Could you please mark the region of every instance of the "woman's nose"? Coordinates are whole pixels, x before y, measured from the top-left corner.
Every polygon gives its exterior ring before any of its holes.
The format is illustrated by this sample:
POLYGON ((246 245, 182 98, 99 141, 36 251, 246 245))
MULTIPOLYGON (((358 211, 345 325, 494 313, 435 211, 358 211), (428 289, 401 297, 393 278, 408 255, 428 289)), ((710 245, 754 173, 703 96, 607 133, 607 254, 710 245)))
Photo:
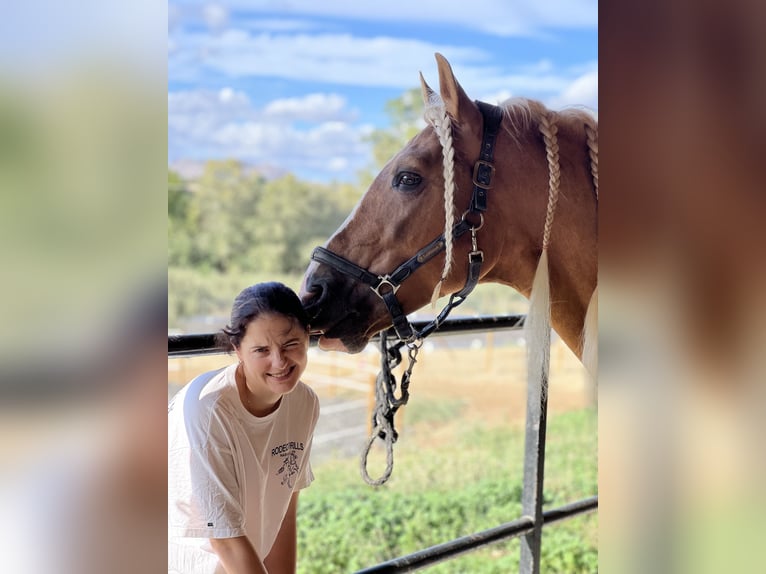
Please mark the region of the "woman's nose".
POLYGON ((285 364, 285 355, 281 349, 277 349, 272 352, 272 362, 274 366, 281 366, 285 364))

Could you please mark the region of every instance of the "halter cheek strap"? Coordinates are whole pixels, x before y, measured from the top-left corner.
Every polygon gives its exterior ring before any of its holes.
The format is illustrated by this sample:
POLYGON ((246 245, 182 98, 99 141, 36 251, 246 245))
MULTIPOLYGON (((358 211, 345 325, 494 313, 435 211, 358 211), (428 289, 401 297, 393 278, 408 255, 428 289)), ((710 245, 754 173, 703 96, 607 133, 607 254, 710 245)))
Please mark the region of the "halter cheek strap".
POLYGON ((503 110, 497 106, 477 101, 478 106, 484 118, 484 126, 479 159, 474 165, 473 178, 474 188, 470 211, 483 212, 487 210, 487 192, 492 186, 492 180, 495 170, 493 163, 494 147, 501 123, 503 114, 503 110))
POLYGON ((454 307, 461 304, 478 283, 483 259, 483 252, 477 249, 476 233, 483 224, 483 213, 487 208, 487 192, 491 187, 495 169, 493 164, 494 146, 504 113, 500 107, 476 101, 484 120, 484 124, 480 156, 473 168, 473 192, 470 206, 461 219, 452 229, 452 236, 455 240, 471 230, 472 248, 468 256, 468 271, 465 285, 459 292, 451 295, 449 302, 436 319, 424 327, 419 333, 415 333, 395 295, 403 282, 419 268, 446 249, 445 234, 440 235, 389 274, 377 275, 320 246, 315 248, 311 256, 312 260, 331 266, 337 271, 355 280, 368 285, 382 300, 388 309, 397 336, 401 341, 410 342, 423 338, 436 329, 454 307), (475 225, 466 220, 469 214, 479 214, 480 224, 475 225))

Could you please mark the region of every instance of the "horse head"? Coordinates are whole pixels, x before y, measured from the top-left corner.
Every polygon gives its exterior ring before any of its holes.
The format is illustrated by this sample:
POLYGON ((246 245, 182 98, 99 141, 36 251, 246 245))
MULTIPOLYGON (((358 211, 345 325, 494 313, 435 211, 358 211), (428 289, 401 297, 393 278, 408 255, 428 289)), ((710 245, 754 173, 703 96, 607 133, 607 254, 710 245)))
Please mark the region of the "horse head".
MULTIPOLYGON (((503 125, 494 139, 494 161, 486 191, 488 207, 485 213, 467 209, 475 200, 477 161, 486 142, 484 116, 480 104, 470 99, 457 81, 447 60, 438 53, 439 91, 437 95, 420 75, 428 125, 386 164, 344 223, 328 240, 323 249, 354 265, 356 272, 385 278, 444 233, 446 238, 463 218, 472 227, 483 257, 480 280, 508 284, 528 297, 541 249, 549 178, 547 145, 538 128, 539 118, 548 112, 540 103, 527 100, 501 108, 503 125)), ((563 115, 559 120, 557 144, 568 157, 561 169, 572 175, 572 183, 561 177, 561 201, 571 208, 554 231, 551 247, 551 260, 562 267, 553 269, 551 277, 572 292, 563 323, 583 323, 585 310, 595 284, 595 203, 587 147, 583 153, 586 124, 596 123, 582 115, 571 121, 563 115), (580 191, 585 180, 588 193, 580 191)), ((321 333, 320 347, 355 352, 362 350, 372 336, 392 324, 390 310, 371 285, 320 260, 309 264, 300 292, 311 321, 312 331, 321 333)), ((466 282, 468 253, 477 251, 467 232, 435 251, 396 287, 395 298, 406 315, 426 305, 435 296, 458 292, 466 282)), ((394 290, 384 281, 377 291, 394 290)), ((578 344, 561 334, 570 346, 578 344)))

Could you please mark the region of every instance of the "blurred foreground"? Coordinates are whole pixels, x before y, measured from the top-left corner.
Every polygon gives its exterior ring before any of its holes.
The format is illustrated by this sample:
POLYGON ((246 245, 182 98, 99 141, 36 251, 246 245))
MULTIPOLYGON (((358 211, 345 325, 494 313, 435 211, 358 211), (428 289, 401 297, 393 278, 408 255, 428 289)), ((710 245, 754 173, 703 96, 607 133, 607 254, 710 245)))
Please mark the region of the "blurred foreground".
POLYGON ((618 2, 601 4, 600 117, 602 200, 600 207, 600 376, 599 380, 600 474, 600 571, 628 573, 661 572, 765 572, 766 564, 762 543, 766 536, 766 468, 762 438, 766 433, 766 226, 762 223, 766 208, 766 171, 761 144, 766 128, 766 39, 760 25, 766 16, 766 5, 751 0, 667 3, 654 0, 641 3, 618 2))
POLYGON ((6 518, 0 526, 1 571, 22 574, 86 574, 156 572, 165 568, 166 434, 164 379, 166 323, 166 86, 164 56, 166 45, 166 4, 147 2, 31 2, 4 3, 0 23, 0 259, 3 263, 0 299, 0 502, 6 518))

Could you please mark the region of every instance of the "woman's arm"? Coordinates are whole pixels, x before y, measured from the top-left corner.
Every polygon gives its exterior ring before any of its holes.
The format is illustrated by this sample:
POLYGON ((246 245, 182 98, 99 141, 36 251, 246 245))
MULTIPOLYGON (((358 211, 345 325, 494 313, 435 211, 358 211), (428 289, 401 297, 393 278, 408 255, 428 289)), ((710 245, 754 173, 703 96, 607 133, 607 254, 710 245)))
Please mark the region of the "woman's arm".
POLYGON ((227 574, 268 574, 268 573, 249 540, 244 536, 229 538, 211 538, 210 541, 211 546, 219 558, 227 574))
POLYGON ((298 498, 299 492, 294 492, 292 496, 285 516, 272 548, 264 561, 266 567, 269 574, 294 574, 296 571, 297 553, 297 532, 296 521, 298 498))

